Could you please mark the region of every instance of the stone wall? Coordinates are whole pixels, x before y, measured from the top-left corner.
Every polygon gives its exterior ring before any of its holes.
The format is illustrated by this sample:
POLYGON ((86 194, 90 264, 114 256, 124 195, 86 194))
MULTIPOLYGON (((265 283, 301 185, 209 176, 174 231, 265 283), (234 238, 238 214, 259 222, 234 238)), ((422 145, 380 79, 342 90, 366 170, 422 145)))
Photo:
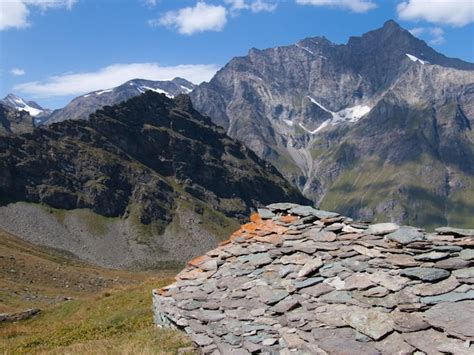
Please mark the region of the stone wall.
POLYGON ((224 354, 271 353, 326 354, 384 354, 421 352, 431 354, 443 352, 459 354, 474 354, 474 324, 474 231, 440 227, 435 233, 426 233, 420 229, 388 223, 368 225, 334 213, 316 210, 311 207, 282 203, 267 206, 217 248, 194 260, 178 275, 174 284, 153 292, 154 316, 158 326, 180 328, 187 333, 203 353, 224 354))

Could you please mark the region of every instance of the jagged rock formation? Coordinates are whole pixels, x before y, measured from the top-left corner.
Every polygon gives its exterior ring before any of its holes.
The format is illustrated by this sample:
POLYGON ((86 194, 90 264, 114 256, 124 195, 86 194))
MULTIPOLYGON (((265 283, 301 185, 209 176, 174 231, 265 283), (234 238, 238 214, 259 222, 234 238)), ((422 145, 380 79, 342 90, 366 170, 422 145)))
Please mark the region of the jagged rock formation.
POLYGON ((0 136, 9 135, 15 133, 20 133, 31 132, 34 127, 34 121, 28 112, 21 110, 17 110, 1 102, 0 103, 0 136))
POLYGON ((381 28, 367 33, 360 37, 351 37, 347 44, 337 45, 322 37, 307 38, 293 45, 262 50, 251 49, 247 56, 234 58, 207 83, 200 84, 191 94, 193 103, 199 111, 209 115, 214 122, 225 128, 230 136, 239 139, 263 158, 270 161, 308 197, 323 208, 335 210, 358 219, 387 220, 431 227, 449 224, 468 227, 473 226, 474 166, 474 64, 443 56, 391 20, 381 28))
POLYGON ((163 95, 150 91, 116 106, 97 111, 89 120, 71 120, 37 128, 32 133, 8 136, 0 140, 0 198, 5 207, 0 207, 0 227, 32 242, 66 250, 88 261, 107 266, 124 267, 152 262, 186 260, 191 255, 198 255, 222 238, 224 233, 253 209, 269 202, 278 196, 301 202, 305 199, 269 164, 263 161, 240 143, 228 137, 223 129, 214 125, 210 120, 193 109, 188 97, 183 95, 173 100, 163 95), (48 207, 45 212, 20 203, 42 204, 48 207))
POLYGON ((43 124, 49 124, 70 119, 88 119, 89 115, 93 113, 97 110, 105 106, 110 106, 118 104, 131 98, 150 90, 155 92, 164 94, 169 97, 173 98, 181 94, 189 94, 195 88, 194 84, 182 78, 175 78, 168 81, 156 81, 140 79, 136 79, 128 81, 121 85, 113 88, 95 91, 75 98, 67 105, 63 108, 53 112, 43 124))
POLYGON ((332 213, 287 203, 277 203, 262 210, 217 248, 194 260, 176 277, 176 283, 153 292, 155 322, 159 325, 184 329, 204 353, 221 354, 277 353, 288 354, 347 354, 441 353, 472 354, 474 349, 470 344, 474 339, 474 230, 439 228, 436 233, 426 233, 420 229, 387 223, 369 225, 332 213))

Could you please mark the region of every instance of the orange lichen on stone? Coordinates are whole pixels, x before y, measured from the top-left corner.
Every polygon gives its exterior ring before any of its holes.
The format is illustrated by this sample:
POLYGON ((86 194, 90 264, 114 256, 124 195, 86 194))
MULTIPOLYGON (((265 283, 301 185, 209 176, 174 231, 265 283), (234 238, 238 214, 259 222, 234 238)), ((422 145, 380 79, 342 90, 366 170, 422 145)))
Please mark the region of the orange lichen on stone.
POLYGON ((279 220, 284 223, 290 223, 296 220, 297 218, 298 220, 298 217, 290 215, 287 215, 279 217, 279 220))
POLYGON ((258 223, 262 221, 262 220, 259 214, 255 212, 256 213, 252 213, 250 217, 250 221, 256 223, 258 223))

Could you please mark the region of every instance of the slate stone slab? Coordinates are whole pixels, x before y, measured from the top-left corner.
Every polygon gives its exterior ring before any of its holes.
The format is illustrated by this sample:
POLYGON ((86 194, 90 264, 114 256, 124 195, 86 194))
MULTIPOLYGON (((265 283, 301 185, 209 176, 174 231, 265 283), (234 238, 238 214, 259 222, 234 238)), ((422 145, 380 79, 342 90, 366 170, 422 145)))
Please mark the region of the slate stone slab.
POLYGON ((442 227, 435 229, 435 231, 440 234, 452 234, 465 237, 474 237, 474 229, 464 229, 448 227, 442 227))
POLYGON ((398 224, 394 223, 377 223, 379 224, 374 224, 370 225, 366 231, 367 234, 378 235, 384 235, 392 233, 397 231, 400 227, 398 224))
POLYGON ((259 214, 262 219, 271 219, 276 216, 271 210, 267 209, 259 209, 257 210, 259 214))
POLYGON ((406 352, 472 354, 474 350, 465 340, 474 338, 472 331, 474 292, 473 242, 470 237, 457 234, 427 234, 415 228, 381 224, 371 225, 364 231, 350 219, 329 213, 320 219, 321 214, 312 207, 283 204, 261 212, 265 219, 256 218, 233 235, 231 239, 203 256, 192 260, 178 276, 174 284, 153 292, 154 320, 160 326, 184 328, 202 354, 247 354, 254 353, 277 354, 388 354, 406 352))
POLYGON ((463 293, 453 292, 451 292, 435 296, 431 296, 421 297, 420 299, 422 303, 429 304, 435 304, 449 302, 456 302, 464 300, 474 300, 474 290, 463 293))
POLYGON ((433 282, 441 280, 446 278, 450 276, 450 272, 446 270, 442 269, 435 268, 419 267, 415 267, 411 268, 402 269, 401 274, 410 278, 419 279, 424 281, 433 282))
POLYGON ((413 242, 425 240, 426 239, 424 233, 413 227, 402 226, 394 232, 388 234, 385 238, 388 240, 394 241, 398 243, 403 245, 407 245, 413 242))
POLYGON ((463 338, 474 338, 474 329, 473 325, 474 313, 474 301, 471 300, 467 301, 463 301, 452 303, 441 303, 432 307, 423 314, 425 321, 435 327, 443 329, 449 334, 463 338))
POLYGON ((390 315, 386 313, 380 312, 370 309, 365 309, 358 307, 352 307, 343 315, 343 319, 353 328, 375 340, 377 340, 381 338, 392 331, 394 326, 393 321, 390 315))

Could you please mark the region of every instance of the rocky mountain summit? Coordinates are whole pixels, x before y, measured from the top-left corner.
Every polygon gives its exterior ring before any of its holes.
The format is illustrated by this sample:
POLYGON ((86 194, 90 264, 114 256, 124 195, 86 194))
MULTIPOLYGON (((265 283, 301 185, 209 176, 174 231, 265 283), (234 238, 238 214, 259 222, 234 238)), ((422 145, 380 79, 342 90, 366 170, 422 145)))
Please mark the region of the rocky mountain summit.
POLYGON ((14 109, 20 112, 27 112, 31 116, 40 121, 51 114, 51 110, 42 107, 37 103, 33 101, 27 101, 20 97, 11 93, 4 98, 0 102, 1 103, 14 109))
POLYGON ((193 109, 189 97, 182 95, 173 100, 162 94, 150 91, 113 107, 107 106, 93 114, 89 120, 70 120, 37 128, 31 133, 8 136, 0 140, 0 198, 4 207, 0 207, 0 227, 32 242, 68 251, 85 260, 105 266, 124 267, 154 263, 183 261, 211 247, 252 210, 273 200, 277 195, 299 202, 306 201, 299 192, 286 181, 273 166, 263 161, 240 143, 228 137, 224 130, 193 109))
POLYGON ((175 284, 153 291, 154 317, 158 326, 183 329, 205 354, 293 353, 304 354, 387 354, 402 353, 436 354, 441 353, 472 354, 474 335, 474 231, 447 227, 437 229, 435 233, 426 233, 421 229, 389 223, 367 224, 334 213, 289 203, 275 203, 261 210, 220 246, 189 262, 186 268, 177 275, 175 284))
POLYGON ((93 113, 97 110, 105 106, 110 106, 118 104, 131 98, 150 90, 155 92, 164 94, 170 98, 173 98, 181 94, 189 94, 195 88, 194 84, 182 78, 176 78, 166 81, 156 81, 140 79, 136 79, 128 81, 121 85, 113 88, 94 91, 75 98, 67 105, 64 108, 54 111, 44 123, 49 124, 70 119, 88 119, 89 115, 93 113))
POLYGON ((474 64, 446 57, 434 50, 393 21, 387 21, 383 27, 351 39, 345 44, 336 44, 323 37, 307 38, 292 45, 259 50, 251 49, 247 56, 234 58, 207 83, 200 84, 190 95, 197 110, 210 116, 214 122, 225 128, 230 136, 239 139, 261 157, 271 162, 309 198, 324 208, 339 211, 354 218, 387 221, 432 227, 439 225, 473 226, 474 167, 474 64))

